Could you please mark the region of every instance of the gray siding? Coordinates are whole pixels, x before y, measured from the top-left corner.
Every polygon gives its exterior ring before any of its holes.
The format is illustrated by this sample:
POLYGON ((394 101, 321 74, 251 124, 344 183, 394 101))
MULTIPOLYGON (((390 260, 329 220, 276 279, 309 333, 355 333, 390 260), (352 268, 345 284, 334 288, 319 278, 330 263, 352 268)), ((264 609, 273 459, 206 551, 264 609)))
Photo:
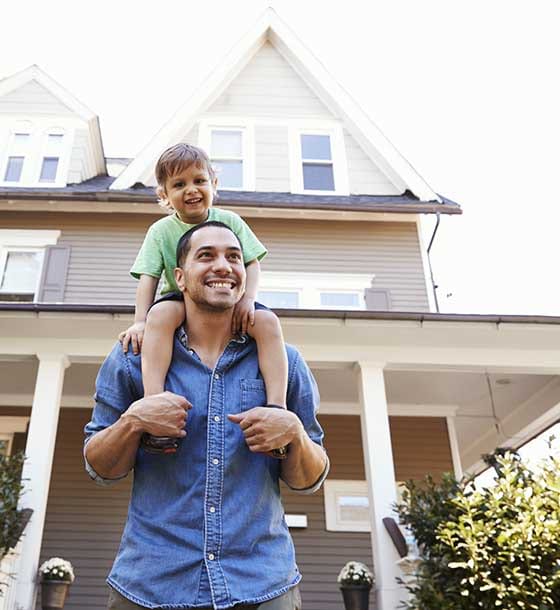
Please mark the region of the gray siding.
POLYGON ((344 133, 345 148, 347 158, 349 183, 350 193, 357 194, 396 195, 401 192, 373 162, 367 155, 350 133, 345 128, 344 133))
POLYGON ((256 191, 273 192, 290 192, 291 188, 290 181, 288 128, 284 126, 264 125, 255 125, 255 146, 256 166, 255 170, 256 180, 256 191))
POLYGON ((238 115, 257 117, 293 118, 334 119, 333 115, 303 80, 273 46, 267 42, 263 46, 233 81, 226 90, 210 108, 207 113, 238 115))
MULTIPOLYGON (((10 113, 27 114, 31 115, 35 113, 57 115, 70 116, 75 113, 65 105, 52 94, 36 81, 30 81, 21 87, 11 92, 0 98, 0 112, 10 113)), ((28 118, 32 120, 32 115, 28 118)))
MULTIPOLYGON (((269 250, 269 254, 263 262, 263 270, 280 271, 359 273, 375 275, 374 288, 389 290, 393 311, 427 311, 429 307, 424 279, 420 248, 415 223, 324 221, 306 221, 248 219, 249 224, 269 250)), ((0 224, 4 228, 62 229, 62 234, 58 244, 72 246, 64 302, 134 304, 136 283, 128 274, 149 224, 154 221, 154 217, 137 218, 116 215, 75 215, 49 214, 42 218, 30 216, 26 224, 25 216, 6 212, 0 224)))

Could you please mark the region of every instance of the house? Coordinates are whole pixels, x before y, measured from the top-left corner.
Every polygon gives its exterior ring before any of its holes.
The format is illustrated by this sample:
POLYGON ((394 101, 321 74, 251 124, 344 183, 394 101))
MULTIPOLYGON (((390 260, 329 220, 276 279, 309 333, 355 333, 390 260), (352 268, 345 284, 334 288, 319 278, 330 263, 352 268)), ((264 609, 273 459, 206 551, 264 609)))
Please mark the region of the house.
POLYGON ((95 373, 119 334, 132 320, 135 283, 127 274, 147 227, 164 213, 155 203, 153 167, 162 149, 182 139, 206 147, 220 173, 220 206, 242 214, 270 250, 264 262, 260 299, 278 310, 287 340, 299 347, 315 373, 323 397, 320 415, 333 468, 322 492, 308 497, 285 492, 285 504, 303 575, 302 593, 307 610, 334 610, 342 607, 335 577, 346 560, 361 560, 374 567, 377 581, 376 600, 379 610, 394 610, 404 594, 396 582, 399 556, 381 521, 391 514, 400 481, 453 470, 457 476, 480 467, 480 455, 499 444, 519 445, 557 420, 560 414, 560 319, 551 317, 441 314, 436 311, 426 246, 422 239, 421 220, 424 215, 461 214, 459 206, 434 192, 278 16, 268 9, 228 56, 133 160, 105 158, 97 116, 36 66, 0 81, 0 451, 26 450, 24 506, 35 510, 17 553, 5 560, 17 576, 3 597, 4 609, 32 608, 37 592, 35 577, 39 562, 55 554, 71 560, 78 574, 65 606, 71 610, 105 608, 105 579, 118 546, 130 489, 129 479, 107 489, 94 486, 84 472, 81 455, 83 425, 90 419, 95 373))

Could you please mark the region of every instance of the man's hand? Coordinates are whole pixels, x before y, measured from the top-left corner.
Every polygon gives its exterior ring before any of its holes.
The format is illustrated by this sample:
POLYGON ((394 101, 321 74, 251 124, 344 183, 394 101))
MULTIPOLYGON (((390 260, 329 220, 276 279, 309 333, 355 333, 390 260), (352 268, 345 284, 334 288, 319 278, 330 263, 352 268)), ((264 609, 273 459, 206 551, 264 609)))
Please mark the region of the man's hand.
POLYGON ((254 324, 255 306, 254 308, 255 300, 249 297, 245 294, 236 305, 234 311, 232 319, 232 332, 235 333, 240 332, 244 334, 247 333, 248 328, 254 324))
POLYGON ((297 415, 287 410, 264 407, 255 407, 241 413, 228 415, 229 420, 239 425, 244 435, 247 444, 251 452, 269 453, 273 450, 286 446, 297 438, 301 438, 305 433, 303 425, 297 415))
POLYGON ((141 350, 146 322, 136 322, 126 330, 120 333, 118 337, 119 340, 122 344, 123 352, 128 352, 129 343, 131 343, 133 352, 136 356, 141 350))
POLYGON ((181 438, 186 436, 185 428, 187 417, 187 411, 193 407, 185 397, 166 391, 161 393, 149 396, 134 402, 125 413, 124 416, 132 418, 136 421, 143 432, 160 437, 174 437, 181 438))

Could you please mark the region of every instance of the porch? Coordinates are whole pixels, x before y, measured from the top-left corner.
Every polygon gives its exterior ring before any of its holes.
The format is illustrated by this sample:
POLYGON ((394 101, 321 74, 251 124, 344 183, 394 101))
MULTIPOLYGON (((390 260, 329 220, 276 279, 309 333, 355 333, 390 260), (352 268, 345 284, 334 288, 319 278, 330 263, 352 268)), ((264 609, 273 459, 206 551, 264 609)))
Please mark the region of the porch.
MULTIPOLYGON (((350 558, 375 565, 378 609, 393 610, 403 594, 394 581, 398 573, 396 550, 381 524, 397 497, 396 481, 454 469, 457 474, 480 467, 479 456, 499 445, 519 445, 560 418, 560 319, 363 312, 299 311, 280 312, 287 341, 299 347, 316 376, 322 396, 321 417, 332 462, 330 489, 310 498, 287 493, 285 500, 304 578, 302 589, 306 609, 335 610, 342 606, 335 580, 338 569, 350 558), (366 492, 371 510, 364 512, 359 500, 351 509, 339 506, 337 498, 360 497, 366 492)), ((104 579, 116 550, 128 501, 129 480, 105 490, 88 481, 81 463, 82 428, 91 411, 93 387, 98 366, 113 345, 116 335, 132 320, 130 307, 13 305, 0 307, 0 430, 25 447, 28 458, 23 475, 29 482, 21 505, 35 509, 17 560, 17 580, 6 595, 4 608, 33 608, 36 569, 41 558, 61 554, 75 563, 77 578, 67 603, 68 609, 105 607, 104 579)))

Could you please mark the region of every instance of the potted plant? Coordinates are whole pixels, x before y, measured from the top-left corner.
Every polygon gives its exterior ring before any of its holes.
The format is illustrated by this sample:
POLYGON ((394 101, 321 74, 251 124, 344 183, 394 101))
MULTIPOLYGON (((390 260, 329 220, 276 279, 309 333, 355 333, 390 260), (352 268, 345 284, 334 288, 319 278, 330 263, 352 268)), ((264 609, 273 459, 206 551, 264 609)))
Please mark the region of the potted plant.
POLYGON ((75 580, 73 568, 70 562, 58 557, 53 557, 46 561, 40 566, 39 571, 41 586, 41 600, 43 610, 57 610, 63 608, 70 584, 75 580))
POLYGON ((374 577, 372 573, 366 565, 360 562, 354 561, 348 561, 340 572, 337 580, 341 589, 346 610, 367 610, 369 606, 369 594, 374 582, 374 577))

